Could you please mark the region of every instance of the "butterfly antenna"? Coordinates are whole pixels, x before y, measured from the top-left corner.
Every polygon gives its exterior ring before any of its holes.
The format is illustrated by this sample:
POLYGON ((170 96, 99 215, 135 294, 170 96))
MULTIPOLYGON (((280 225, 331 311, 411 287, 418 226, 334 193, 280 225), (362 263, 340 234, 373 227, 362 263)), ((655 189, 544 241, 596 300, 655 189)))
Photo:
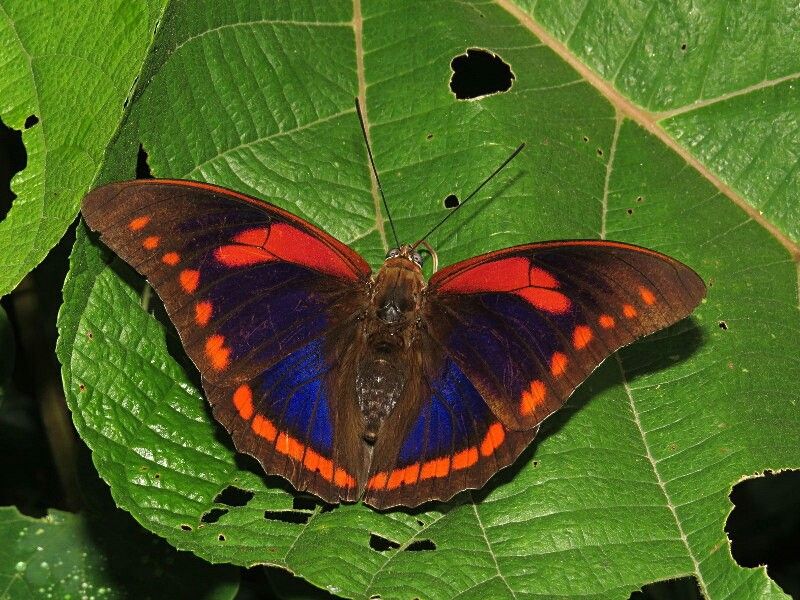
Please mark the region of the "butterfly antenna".
POLYGON ((511 155, 470 194, 454 209, 450 212, 439 222, 432 228, 418 241, 411 246, 414 249, 425 241, 430 236, 454 214, 468 202, 472 198, 492 179, 514 159, 524 148, 526 144, 522 143, 513 151, 511 155))
POLYGON ((381 197, 397 248, 399 248, 400 244, 395 227, 382 187, 375 164, 368 137, 362 112, 359 100, 356 96, 355 101, 355 105, 366 147, 372 170, 381 197))

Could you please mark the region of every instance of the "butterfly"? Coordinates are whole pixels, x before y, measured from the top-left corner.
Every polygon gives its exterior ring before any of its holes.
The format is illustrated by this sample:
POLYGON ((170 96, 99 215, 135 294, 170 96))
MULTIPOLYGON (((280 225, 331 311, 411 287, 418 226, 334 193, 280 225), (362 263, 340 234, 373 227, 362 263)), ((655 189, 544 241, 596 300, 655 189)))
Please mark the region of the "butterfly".
POLYGON ((448 500, 459 491, 482 487, 498 470, 511 464, 535 437, 543 420, 560 408, 578 385, 613 351, 687 316, 705 296, 705 284, 691 268, 659 252, 619 242, 582 240, 531 243, 484 254, 438 270, 426 283, 416 245, 402 245, 390 251, 376 275, 360 255, 316 226, 271 204, 211 184, 177 180, 137 180, 104 185, 83 199, 82 216, 107 246, 144 276, 159 295, 187 353, 198 369, 215 418, 228 430, 238 451, 254 456, 268 473, 286 477, 298 491, 308 491, 329 502, 362 500, 373 507, 415 506, 430 500, 448 500))

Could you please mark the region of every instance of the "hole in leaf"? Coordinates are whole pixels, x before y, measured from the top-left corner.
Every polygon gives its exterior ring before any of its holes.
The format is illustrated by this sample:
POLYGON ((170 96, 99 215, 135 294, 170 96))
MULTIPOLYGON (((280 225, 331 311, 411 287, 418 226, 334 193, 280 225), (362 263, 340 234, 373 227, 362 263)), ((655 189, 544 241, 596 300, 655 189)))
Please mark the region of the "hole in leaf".
POLYGON ((632 215, 633 213, 633 209, 630 208, 626 210, 626 211, 628 215, 632 215))
POLYGON ((190 525, 186 524, 181 524, 180 528, 184 531, 192 531, 192 527, 190 525))
POLYGON ((455 57, 451 62, 451 68, 453 72, 450 82, 451 90, 459 100, 472 99, 509 90, 515 78, 509 65, 502 60, 498 55, 478 48, 470 48, 463 54, 455 57))
POLYGON ((698 600, 704 599, 694 577, 684 577, 679 579, 655 582, 644 586, 638 591, 633 592, 630 597, 630 600, 659 600, 663 599, 698 600))
POLYGON ((734 506, 724 528, 731 542, 731 553, 736 562, 743 567, 751 568, 766 564, 768 575, 791 597, 800 599, 800 582, 796 575, 800 570, 800 555, 797 551, 800 542, 800 470, 776 472, 766 471, 762 476, 742 481, 734 486, 729 496, 734 506))
POLYGON ((400 544, 378 535, 372 532, 369 540, 369 544, 372 549, 378 552, 382 552, 400 548, 400 544))
POLYGON ((0 220, 4 219, 10 210, 16 196, 11 190, 11 181, 14 176, 25 168, 27 164, 27 153, 22 140, 22 132, 8 127, 0 119, 0 220))
POLYGON ((84 392, 86 388, 85 384, 81 384, 83 383, 79 384, 79 391, 84 392))
POLYGON ((450 193, 444 200, 444 207, 451 209, 455 208, 460 205, 460 201, 456 195, 450 193))
POLYGON ((24 126, 25 129, 29 129, 39 123, 39 118, 34 114, 32 114, 27 117, 25 121, 24 126))
POLYGON ((432 540, 428 539, 422 539, 420 540, 416 540, 407 546, 404 551, 416 552, 421 551, 429 551, 436 550, 436 545, 432 540))
POLYGON ((202 523, 214 523, 218 522, 221 517, 228 513, 227 509, 214 508, 202 515, 201 520, 202 523))
POLYGON ((244 506, 253 498, 254 494, 253 492, 243 490, 231 485, 227 487, 215 497, 214 502, 219 504, 223 504, 234 507, 244 506))
POLYGON ((686 51, 687 47, 687 45, 686 43, 682 43, 680 47, 682 51, 686 51))
POLYGON ((603 156, 603 150, 601 148, 597 148, 597 150, 596 151, 598 156, 603 156))
POLYGON ((643 198, 642 196, 638 196, 636 199, 636 202, 640 203, 643 202, 643 198))
POLYGON ((226 541, 226 538, 224 534, 219 534, 218 536, 218 540, 222 542, 226 541))
POLYGON ((433 134, 432 133, 428 133, 430 134, 427 134, 426 139, 429 140, 433 138, 433 134))
POLYGON ((154 476, 155 479, 160 479, 161 476, 160 473, 155 473, 154 476))
POLYGON ((312 514, 293 510, 291 511, 264 511, 264 519, 296 524, 304 524, 308 522, 312 514))
POLYGON ((589 141, 589 137, 587 136, 583 136, 583 138, 582 138, 585 143, 588 143, 589 141))
POLYGON ((148 162, 148 154, 144 149, 142 144, 140 144, 137 156, 136 170, 135 175, 136 179, 154 179, 148 162))
POLYGON ((726 322, 724 321, 720 321, 718 324, 721 330, 728 330, 728 326, 726 322))
POLYGON ((298 510, 303 510, 312 511, 317 508, 318 504, 313 498, 300 496, 293 497, 293 509, 298 510))

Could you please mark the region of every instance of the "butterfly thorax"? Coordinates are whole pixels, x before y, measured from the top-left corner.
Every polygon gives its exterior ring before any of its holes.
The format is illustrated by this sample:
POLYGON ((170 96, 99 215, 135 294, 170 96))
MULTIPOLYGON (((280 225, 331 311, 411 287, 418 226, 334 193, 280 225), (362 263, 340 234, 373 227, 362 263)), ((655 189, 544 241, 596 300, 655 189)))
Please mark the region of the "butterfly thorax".
POLYGON ((364 342, 356 374, 356 394, 364 422, 364 439, 371 442, 375 440, 382 423, 394 408, 407 382, 408 373, 402 366, 408 364, 418 326, 417 322, 425 284, 419 264, 407 256, 390 256, 379 271, 372 287, 369 307, 362 324, 362 338, 364 342))

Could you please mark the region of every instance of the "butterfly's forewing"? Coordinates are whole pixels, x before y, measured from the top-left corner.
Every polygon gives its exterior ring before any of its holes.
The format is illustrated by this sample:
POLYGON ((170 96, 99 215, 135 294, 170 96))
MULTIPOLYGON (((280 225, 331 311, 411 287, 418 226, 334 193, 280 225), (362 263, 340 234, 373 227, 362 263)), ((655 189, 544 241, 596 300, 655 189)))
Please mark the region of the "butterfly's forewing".
POLYGON ((326 343, 353 338, 357 312, 365 303, 371 269, 357 254, 327 234, 277 207, 207 184, 166 180, 115 183, 90 192, 81 208, 85 219, 111 249, 145 276, 162 299, 187 352, 200 371, 204 388, 218 420, 230 431, 237 448, 256 457, 268 472, 285 476, 300 490, 309 490, 330 501, 356 498, 355 472, 361 467, 359 440, 335 431, 336 406, 331 389, 334 357, 326 343))
POLYGON ((575 388, 607 357, 620 347, 686 317, 705 295, 705 286, 697 274, 680 262, 653 251, 621 243, 598 241, 565 241, 527 245, 494 252, 453 265, 433 275, 426 291, 419 345, 428 362, 421 385, 419 417, 405 428, 397 422, 400 453, 394 452, 392 444, 377 445, 365 499, 374 505, 415 504, 430 498, 446 499, 464 488, 479 487, 500 468, 511 463, 534 436, 540 422, 563 405, 575 388), (444 432, 437 431, 436 424, 447 422, 444 432), (432 462, 438 456, 438 471, 432 462))

